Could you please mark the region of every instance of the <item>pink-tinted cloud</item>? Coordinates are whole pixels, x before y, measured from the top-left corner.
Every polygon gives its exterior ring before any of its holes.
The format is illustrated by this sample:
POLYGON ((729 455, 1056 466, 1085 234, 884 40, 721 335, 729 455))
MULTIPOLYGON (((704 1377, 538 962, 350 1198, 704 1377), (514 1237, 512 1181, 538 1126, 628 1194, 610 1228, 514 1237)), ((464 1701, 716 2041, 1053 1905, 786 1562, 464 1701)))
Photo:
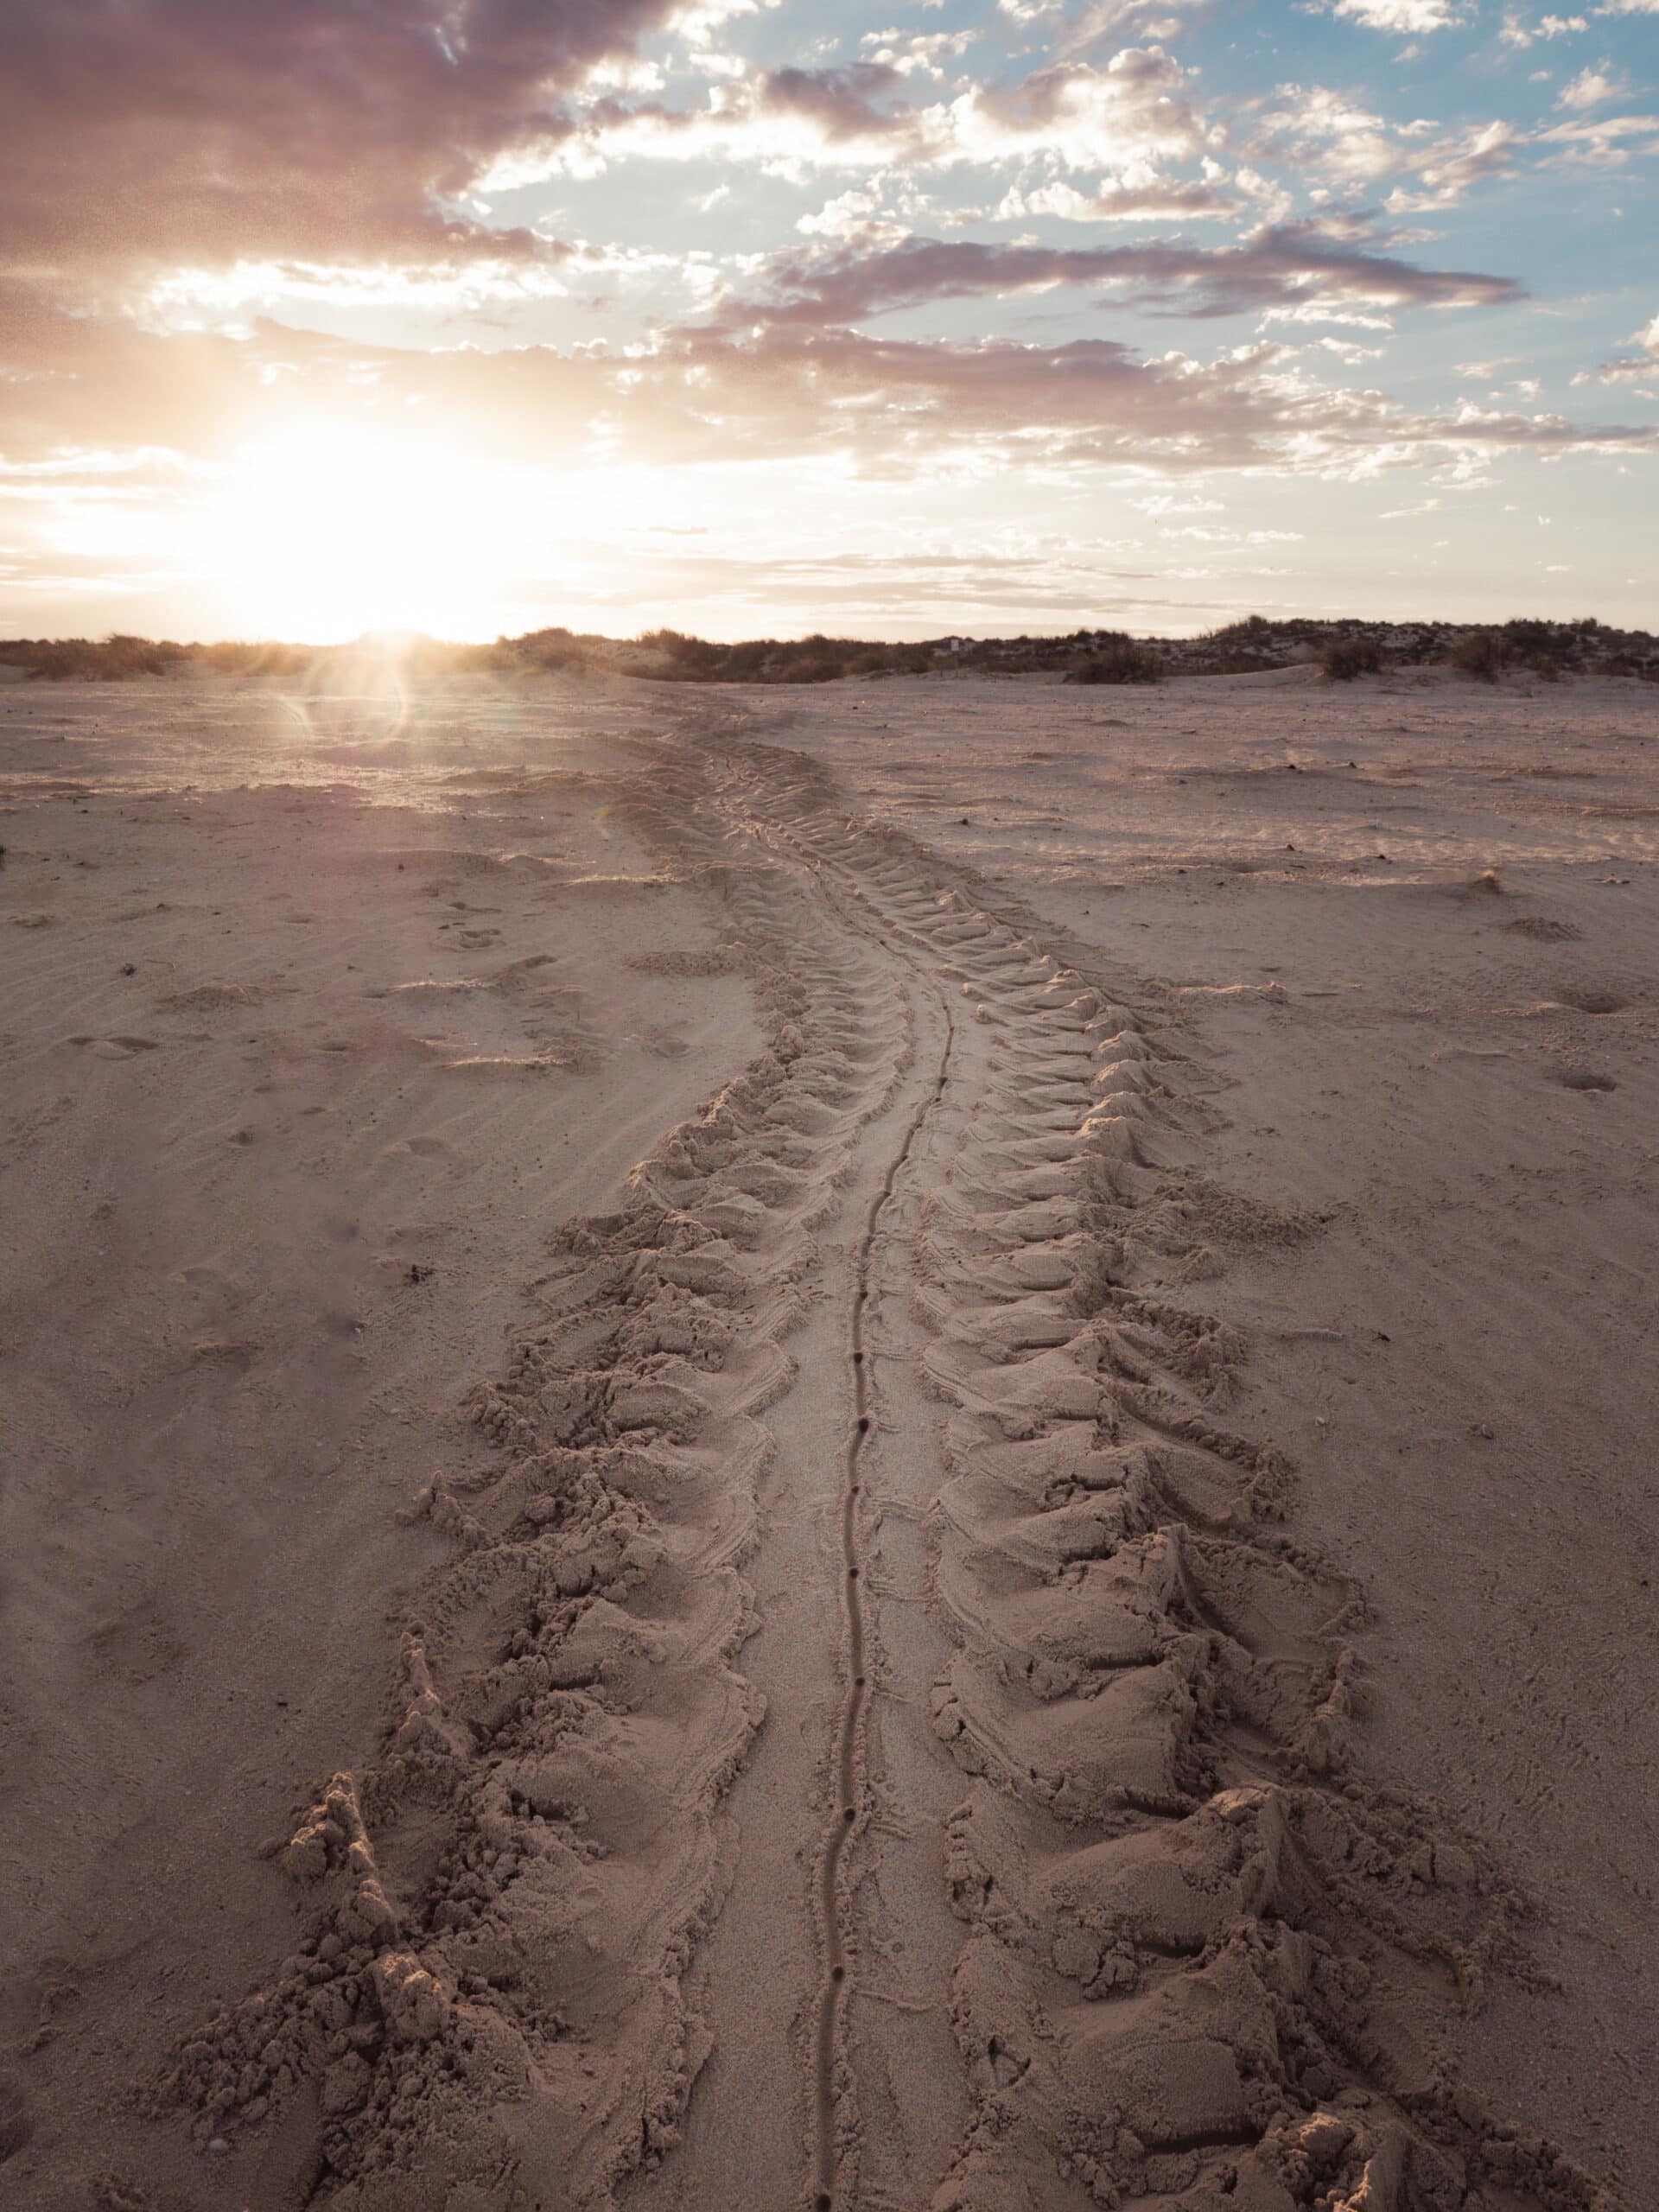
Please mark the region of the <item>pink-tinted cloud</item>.
POLYGON ((894 65, 867 60, 843 68, 814 69, 790 67, 766 73, 760 81, 755 104, 762 113, 800 120, 807 124, 826 147, 873 137, 909 136, 912 126, 908 109, 885 110, 877 104, 904 86, 906 78, 894 65))
POLYGON ((828 248, 791 251, 771 264, 766 290, 727 304, 724 321, 854 324, 874 315, 936 301, 1041 289, 1067 283, 1109 287, 1131 302, 1167 315, 1201 318, 1335 302, 1357 303, 1383 309, 1416 306, 1475 308, 1510 304, 1524 295, 1510 277, 1422 268, 1313 224, 1267 226, 1237 245, 1208 248, 1159 241, 1126 246, 1066 248, 908 238, 897 244, 868 236, 828 248))
MULTIPOLYGON (((912 170, 1035 160, 1119 176, 1131 166, 1196 159, 1208 143, 1205 122, 1188 96, 1189 73, 1161 48, 1124 48, 1103 67, 1071 60, 1046 65, 1011 81, 976 83, 951 99, 919 105, 895 96, 908 80, 898 65, 874 61, 838 68, 788 67, 714 86, 702 107, 671 108, 659 102, 594 101, 584 112, 579 143, 589 159, 632 154, 658 158, 759 160, 843 168, 899 163, 912 170)), ((549 145, 550 161, 565 157, 558 146, 549 145)))
POLYGON ((1463 407, 1448 413, 1414 414, 1376 391, 1328 390, 1304 376, 1291 349, 1268 343, 1232 349, 1209 364, 1179 353, 1149 360, 1110 340, 1083 340, 1049 348, 996 340, 960 344, 886 339, 849 330, 778 326, 738 339, 711 330, 678 333, 645 368, 635 390, 661 434, 678 441, 696 435, 696 423, 712 426, 709 452, 772 454, 849 450, 874 469, 927 466, 939 453, 977 447, 1058 467, 1113 462, 1163 471, 1266 467, 1343 474, 1471 454, 1652 449, 1659 432, 1649 427, 1577 424, 1560 416, 1463 407))
POLYGON ((1529 136, 1502 118, 1447 131, 1420 120, 1391 121, 1328 87, 1290 83, 1279 86, 1270 105, 1258 114, 1243 147, 1254 157, 1344 191, 1369 190, 1391 178, 1399 180, 1387 203, 1390 212, 1455 206, 1478 185, 1514 175, 1529 136))
POLYGON ((0 266, 35 271, 296 255, 363 260, 399 252, 537 251, 535 240, 484 232, 451 205, 490 164, 518 146, 569 129, 561 102, 597 63, 624 53, 673 11, 670 0, 55 0, 7 10, 0 67, 0 266))
MULTIPOLYGON (((1614 357, 1602 363, 1594 373, 1603 382, 1640 381, 1659 385, 1659 315, 1656 315, 1649 325, 1634 334, 1631 342, 1638 348, 1635 353, 1614 357)), ((1585 376, 1574 378, 1575 384, 1588 380, 1585 376)))

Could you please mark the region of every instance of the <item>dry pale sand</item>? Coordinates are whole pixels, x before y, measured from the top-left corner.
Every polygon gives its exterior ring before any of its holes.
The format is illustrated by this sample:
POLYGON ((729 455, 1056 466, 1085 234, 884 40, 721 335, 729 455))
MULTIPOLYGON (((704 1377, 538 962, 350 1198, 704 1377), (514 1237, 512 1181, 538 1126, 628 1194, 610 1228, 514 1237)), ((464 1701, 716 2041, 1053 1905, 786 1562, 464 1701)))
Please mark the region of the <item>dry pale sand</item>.
POLYGON ((1118 692, 948 677, 780 694, 567 681, 442 683, 401 702, 372 671, 327 698, 221 684, 0 689, 3 1272, 0 1862, 7 1912, 0 2197, 44 2212, 526 2212, 588 2208, 1079 2212, 1128 2200, 1198 2212, 1575 2212, 1659 2202, 1650 1621, 1659 700, 1620 682, 1489 691, 1428 676, 1333 689, 1291 674, 1118 692))

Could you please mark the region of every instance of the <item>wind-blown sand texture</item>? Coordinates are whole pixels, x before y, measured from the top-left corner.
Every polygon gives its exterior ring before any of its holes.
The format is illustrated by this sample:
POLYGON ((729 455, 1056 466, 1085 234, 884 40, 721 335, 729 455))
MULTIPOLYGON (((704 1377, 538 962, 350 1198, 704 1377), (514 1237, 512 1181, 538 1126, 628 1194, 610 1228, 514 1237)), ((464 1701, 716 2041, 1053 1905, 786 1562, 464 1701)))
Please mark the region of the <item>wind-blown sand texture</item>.
POLYGON ((1655 2197, 1650 1612, 1656 855, 1655 694, 1617 681, 1493 692, 1430 676, 1331 688, 1293 672, 1102 696, 1036 681, 916 679, 779 694, 556 680, 312 698, 213 683, 0 691, 6 1065, 4 1878, 21 1931, 6 1987, 0 2178, 31 2207, 184 2208, 900 2208, 1606 2209, 1655 2197))

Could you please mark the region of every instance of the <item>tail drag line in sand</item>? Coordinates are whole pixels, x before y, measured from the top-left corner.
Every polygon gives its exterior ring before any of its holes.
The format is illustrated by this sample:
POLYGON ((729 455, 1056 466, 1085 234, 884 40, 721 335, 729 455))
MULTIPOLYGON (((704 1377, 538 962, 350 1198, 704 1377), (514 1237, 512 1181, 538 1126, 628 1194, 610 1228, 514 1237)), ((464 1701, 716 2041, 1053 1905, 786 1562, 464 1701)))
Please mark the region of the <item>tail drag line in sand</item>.
POLYGON ((854 1991, 840 1873, 847 1850, 856 1836, 862 1783, 861 1745, 868 1699, 864 1607, 860 1587, 860 1465, 873 1427, 864 1322, 870 1295, 870 1269, 882 1217, 891 1203, 920 1132, 944 1090, 952 1033, 948 1027, 933 1090, 909 1119, 903 1141, 871 1204, 858 1251, 849 1329, 855 1422, 845 1450, 840 1545, 844 1573, 845 1663, 847 1683, 836 1737, 836 1795, 820 1865, 819 1904, 825 1974, 819 1999, 816 2048, 816 2206, 824 2212, 834 2204, 837 2170, 837 2078, 842 2020, 854 1991))

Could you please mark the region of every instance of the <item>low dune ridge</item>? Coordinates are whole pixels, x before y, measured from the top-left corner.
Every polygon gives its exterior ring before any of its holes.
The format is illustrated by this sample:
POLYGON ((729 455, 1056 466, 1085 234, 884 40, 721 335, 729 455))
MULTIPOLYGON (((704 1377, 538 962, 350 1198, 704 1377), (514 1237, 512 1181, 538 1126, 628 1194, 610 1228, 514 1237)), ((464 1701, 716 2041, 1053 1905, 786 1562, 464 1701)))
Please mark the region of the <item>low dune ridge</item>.
POLYGON ((1653 2193, 1654 1958, 1641 1863, 1656 1747, 1629 1655, 1653 1569, 1641 1339, 1658 1242, 1651 1205, 1656 695, 1631 677, 1487 688, 1430 667, 1287 688, 1251 673, 1100 691, 1047 678, 889 677, 791 694, 594 676, 433 677, 397 703, 394 747, 355 694, 287 713, 278 683, 14 689, 0 726, 4 835, 11 1256, 0 1317, 22 1447, 6 1491, 8 1854, 23 1903, 0 2152, 30 2204, 392 2208, 829 2205, 1494 2208, 1609 2212, 1653 2193))

